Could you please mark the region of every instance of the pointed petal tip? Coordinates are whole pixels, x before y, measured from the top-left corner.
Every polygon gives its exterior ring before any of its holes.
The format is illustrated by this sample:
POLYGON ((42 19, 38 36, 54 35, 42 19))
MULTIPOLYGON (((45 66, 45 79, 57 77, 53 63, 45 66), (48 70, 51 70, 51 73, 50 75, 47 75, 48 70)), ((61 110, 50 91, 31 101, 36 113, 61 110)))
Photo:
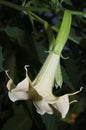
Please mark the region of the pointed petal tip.
POLYGON ((62 114, 62 118, 65 118, 67 114, 62 114))
POLYGON ((6 73, 10 72, 8 71, 10 70, 5 70, 6 73))
POLYGON ((8 78, 11 79, 11 78, 8 73, 9 71, 10 70, 5 70, 5 72, 8 78))
POLYGON ((26 72, 26 77, 28 77, 28 69, 26 69, 30 66, 29 65, 25 65, 24 68, 26 72))
POLYGON ((79 101, 76 100, 74 100, 69 103, 70 104, 75 103, 79 101))
POLYGON ((30 65, 25 65, 24 67, 26 71, 27 69, 29 66, 30 65))
POLYGON ((79 88, 81 89, 75 92, 71 93, 68 94, 68 96, 70 96, 75 95, 81 92, 84 88, 82 87, 79 88))
POLYGON ((84 88, 85 87, 80 87, 80 93, 84 88))

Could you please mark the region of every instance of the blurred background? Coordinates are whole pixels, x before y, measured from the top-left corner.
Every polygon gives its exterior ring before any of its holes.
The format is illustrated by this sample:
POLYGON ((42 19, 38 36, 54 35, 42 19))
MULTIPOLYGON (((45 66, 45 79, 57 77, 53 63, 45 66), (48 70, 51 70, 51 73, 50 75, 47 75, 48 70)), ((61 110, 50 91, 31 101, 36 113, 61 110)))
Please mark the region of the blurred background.
POLYGON ((56 36, 62 20, 64 9, 67 9, 75 11, 86 11, 86 1, 84 0, 26 0, 0 0, 0 130, 85 130, 86 128, 86 70, 86 16, 78 15, 73 15, 71 30, 69 38, 62 52, 61 65, 62 74, 63 78, 63 84, 62 88, 56 89, 54 86, 53 92, 56 96, 60 96, 67 93, 74 92, 80 89, 82 85, 84 89, 80 93, 74 96, 70 97, 70 100, 77 99, 78 101, 77 103, 73 103, 70 105, 70 109, 65 119, 62 119, 59 113, 57 112, 53 115, 46 114, 41 116, 37 113, 31 101, 19 101, 12 103, 8 97, 8 92, 6 86, 8 79, 6 75, 4 70, 9 70, 10 75, 16 84, 25 78, 25 74, 24 65, 29 65, 28 72, 32 81, 34 79, 41 67, 48 54, 49 42, 48 34, 50 33, 50 30, 46 30, 43 23, 41 21, 43 20, 48 22, 55 36, 56 36), (29 13, 26 14, 23 9, 25 8, 27 12, 31 11, 31 12, 36 15, 32 15, 29 13), (17 5, 12 7, 12 3, 17 5), (11 4, 7 3, 10 2, 11 4))

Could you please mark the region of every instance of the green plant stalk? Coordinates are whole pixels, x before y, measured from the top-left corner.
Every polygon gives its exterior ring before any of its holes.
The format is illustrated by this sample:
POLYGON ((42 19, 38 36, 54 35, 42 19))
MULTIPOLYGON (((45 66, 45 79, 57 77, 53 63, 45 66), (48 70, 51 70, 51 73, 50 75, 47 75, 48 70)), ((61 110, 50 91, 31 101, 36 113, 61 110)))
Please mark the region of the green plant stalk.
POLYGON ((57 35, 53 50, 53 52, 57 54, 61 54, 61 50, 62 51, 64 46, 66 43, 69 36, 71 25, 72 17, 71 16, 71 12, 69 10, 65 10, 63 18, 60 29, 59 30, 58 35, 57 35))
POLYGON ((35 8, 32 9, 32 7, 26 8, 28 7, 18 5, 4 0, 0 0, 0 4, 10 7, 19 11, 26 12, 28 16, 30 14, 31 15, 37 19, 40 23, 45 24, 47 22, 32 12, 30 11, 39 11, 37 10, 38 8, 33 9, 35 8))
MULTIPOLYGON (((78 41, 73 38, 74 37, 69 36, 68 39, 69 39, 75 43, 79 45, 78 41)), ((59 29, 57 27, 53 26, 52 25, 52 29, 56 32, 58 33, 59 29)))
POLYGON ((4 0, 0 0, 0 4, 10 7, 19 11, 24 11, 25 9, 25 7, 21 6, 18 5, 4 0))
POLYGON ((13 8, 19 11, 23 11, 27 12, 28 10, 31 11, 36 11, 40 10, 42 12, 47 11, 45 12, 50 12, 50 10, 45 8, 35 7, 34 8, 32 7, 21 6, 10 2, 4 0, 0 0, 0 4, 13 8))
POLYGON ((40 23, 45 24, 45 23, 48 24, 48 22, 38 16, 32 12, 30 10, 29 12, 28 10, 27 15, 29 14, 38 20, 40 23))
POLYGON ((77 15, 86 17, 86 12, 76 11, 74 11, 70 10, 72 15, 77 15))

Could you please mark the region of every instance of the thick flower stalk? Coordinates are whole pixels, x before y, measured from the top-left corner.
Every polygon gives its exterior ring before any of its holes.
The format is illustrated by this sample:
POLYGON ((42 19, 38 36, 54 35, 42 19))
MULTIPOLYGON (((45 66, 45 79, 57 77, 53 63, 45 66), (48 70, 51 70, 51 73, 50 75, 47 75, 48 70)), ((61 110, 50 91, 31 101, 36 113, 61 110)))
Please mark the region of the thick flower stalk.
POLYGON ((81 90, 77 92, 70 94, 66 94, 60 97, 57 97, 53 95, 52 90, 55 83, 58 85, 56 86, 61 86, 62 84, 62 76, 60 66, 60 59, 61 53, 67 40, 70 31, 71 23, 71 15, 70 11, 65 11, 62 23, 57 37, 56 38, 54 45, 53 43, 53 48, 51 52, 50 52, 43 65, 41 69, 33 82, 30 79, 28 75, 27 69, 27 65, 26 67, 25 65, 26 75, 25 79, 16 85, 15 85, 13 81, 8 74, 8 72, 6 72, 7 76, 8 76, 9 80, 7 84, 7 87, 9 91, 8 94, 9 97, 13 102, 19 100, 23 100, 30 99, 30 97, 33 101, 33 105, 34 104, 39 114, 43 114, 47 113, 49 114, 53 114, 53 109, 55 109, 59 111, 61 114, 63 119, 65 117, 69 109, 70 104, 69 101, 69 96, 76 94, 81 91, 81 90))

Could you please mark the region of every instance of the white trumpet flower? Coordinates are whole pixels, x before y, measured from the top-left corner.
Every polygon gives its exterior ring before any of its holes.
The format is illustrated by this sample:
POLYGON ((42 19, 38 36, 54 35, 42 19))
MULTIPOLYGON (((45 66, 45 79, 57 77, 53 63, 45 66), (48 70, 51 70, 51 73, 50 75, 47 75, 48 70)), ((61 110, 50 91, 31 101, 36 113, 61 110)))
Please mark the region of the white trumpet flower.
POLYGON ((51 52, 48 56, 39 73, 36 77, 32 84, 35 90, 39 93, 40 93, 41 96, 42 94, 43 99, 48 100, 46 101, 51 101, 51 99, 52 97, 54 101, 55 99, 52 93, 52 87, 54 86, 56 73, 59 65, 60 63, 60 55, 57 55, 51 52))
POLYGON ((26 74, 26 78, 24 80, 19 83, 17 84, 19 85, 15 85, 13 81, 8 74, 8 71, 6 71, 7 77, 8 75, 9 81, 7 83, 7 87, 9 91, 8 90, 8 95, 11 101, 12 100, 14 102, 17 100, 25 100, 29 98, 28 92, 29 88, 29 78, 27 72, 27 68, 26 67, 28 66, 25 66, 26 74))
POLYGON ((51 114, 53 114, 53 108, 54 108, 60 112, 62 116, 62 118, 64 118, 68 112, 70 104, 69 101, 69 96, 76 94, 81 91, 81 90, 71 94, 66 94, 62 96, 58 97, 54 96, 52 92, 52 89, 54 85, 55 81, 56 69, 57 71, 59 64, 60 66, 60 55, 57 55, 51 52, 48 56, 42 68, 37 76, 33 82, 30 81, 27 71, 27 66, 25 66, 26 74, 26 76, 24 80, 19 83, 18 83, 17 87, 13 82, 13 81, 10 77, 6 71, 6 73, 9 79, 8 84, 7 82, 7 87, 9 91, 8 94, 9 97, 13 102, 17 100, 25 100, 31 98, 32 98, 34 106, 36 107, 38 113, 42 115, 46 113, 51 114))

